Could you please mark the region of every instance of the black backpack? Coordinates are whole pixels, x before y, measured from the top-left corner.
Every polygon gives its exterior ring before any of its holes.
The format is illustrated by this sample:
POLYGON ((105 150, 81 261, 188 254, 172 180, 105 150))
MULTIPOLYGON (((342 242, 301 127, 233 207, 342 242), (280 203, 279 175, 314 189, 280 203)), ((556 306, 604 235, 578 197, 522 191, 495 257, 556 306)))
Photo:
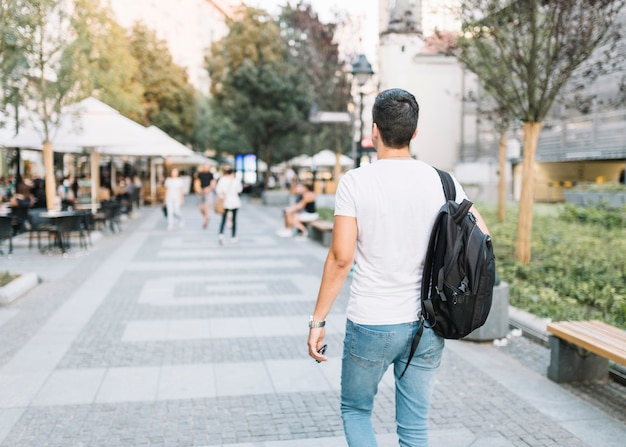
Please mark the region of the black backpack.
POLYGON ((422 277, 420 326, 414 338, 405 371, 413 356, 418 345, 425 325, 433 329, 436 334, 447 339, 459 339, 467 335, 484 324, 491 308, 493 289, 495 282, 495 259, 491 237, 483 233, 477 225, 474 215, 469 211, 473 204, 465 198, 460 205, 455 201, 456 191, 452 177, 447 172, 436 169, 441 179, 446 199, 446 203, 440 209, 431 234, 422 277))

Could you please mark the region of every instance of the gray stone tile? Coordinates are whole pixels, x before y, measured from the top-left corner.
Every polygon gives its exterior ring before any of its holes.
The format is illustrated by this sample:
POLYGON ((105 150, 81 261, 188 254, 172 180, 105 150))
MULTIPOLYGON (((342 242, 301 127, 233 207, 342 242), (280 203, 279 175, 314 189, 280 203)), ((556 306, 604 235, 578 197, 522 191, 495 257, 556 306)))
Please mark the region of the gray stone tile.
POLYGON ((107 371, 95 399, 96 403, 136 402, 139 401, 147 401, 151 402, 156 399, 160 372, 159 368, 127 367, 129 368, 112 368, 107 371))
POLYGON ((198 399, 216 396, 216 379, 213 365, 208 364, 206 365, 179 365, 165 366, 161 368, 157 396, 157 400, 188 399, 198 399))
POLYGON ((265 364, 274 386, 275 392, 280 393, 313 393, 323 391, 332 391, 332 385, 325 377, 316 363, 312 360, 304 359, 302 360, 268 360, 265 364))
POLYGON ((53 372, 41 389, 33 401, 33 405, 38 406, 69 405, 88 404, 94 402, 97 393, 103 381, 106 371, 105 369, 90 369, 86 370, 58 370, 53 372))
POLYGON ((221 363, 215 364, 216 387, 218 396, 235 396, 261 394, 270 394, 275 392, 271 377, 267 369, 257 363, 242 362, 240 363, 221 363))

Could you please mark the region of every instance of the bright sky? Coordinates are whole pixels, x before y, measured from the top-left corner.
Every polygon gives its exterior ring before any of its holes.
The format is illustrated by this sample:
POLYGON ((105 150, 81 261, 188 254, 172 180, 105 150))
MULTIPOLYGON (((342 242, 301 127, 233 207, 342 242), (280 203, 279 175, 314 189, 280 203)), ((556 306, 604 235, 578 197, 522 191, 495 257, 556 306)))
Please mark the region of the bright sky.
MULTIPOLYGON (((347 12, 353 19, 354 23, 358 24, 359 31, 359 35, 348 39, 343 39, 340 45, 344 47, 342 51, 348 53, 364 53, 370 61, 375 61, 377 57, 378 33, 378 0, 308 0, 323 22, 328 22, 333 21, 336 12, 347 12)), ((264 9, 271 13, 279 11, 281 5, 288 3, 295 5, 299 2, 296 0, 244 0, 246 4, 264 9)))

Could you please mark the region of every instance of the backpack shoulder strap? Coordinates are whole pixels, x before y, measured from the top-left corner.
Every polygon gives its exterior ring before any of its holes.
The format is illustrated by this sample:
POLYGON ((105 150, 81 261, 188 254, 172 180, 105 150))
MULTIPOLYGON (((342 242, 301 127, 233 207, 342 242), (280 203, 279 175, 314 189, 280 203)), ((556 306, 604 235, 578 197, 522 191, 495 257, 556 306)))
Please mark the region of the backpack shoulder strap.
POLYGON ((446 200, 451 200, 456 201, 456 190, 454 182, 450 174, 446 171, 440 170, 435 168, 441 180, 446 200))
MULTIPOLYGON (((439 235, 436 231, 432 231, 430 236, 429 245, 424 265, 421 294, 421 302, 427 314, 434 315, 434 309, 429 297, 432 283, 432 278, 433 263, 435 256, 443 257, 443 253, 435 254, 434 251, 439 235)), ((447 172, 434 168, 439 175, 443 188, 446 200, 456 200, 456 189, 451 175, 447 172)), ((424 329, 424 315, 420 313, 419 318, 420 326, 413 339, 408 359, 404 369, 399 378, 401 379, 406 371, 415 353, 424 329)), ((432 230, 436 230, 439 226, 439 221, 443 217, 440 213, 432 230)))

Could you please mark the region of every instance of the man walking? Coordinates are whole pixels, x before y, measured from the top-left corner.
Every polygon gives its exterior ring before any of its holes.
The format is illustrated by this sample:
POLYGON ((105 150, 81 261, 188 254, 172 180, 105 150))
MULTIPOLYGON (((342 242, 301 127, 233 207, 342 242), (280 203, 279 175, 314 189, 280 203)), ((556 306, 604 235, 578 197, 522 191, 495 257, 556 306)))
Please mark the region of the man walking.
POLYGON ((216 182, 212 173, 211 173, 209 164, 203 164, 200 168, 194 183, 194 189, 198 197, 198 207, 203 217, 203 222, 202 226, 204 230, 208 227, 210 216, 210 209, 213 203, 213 192, 216 182))
MULTIPOLYGON (((341 411, 347 443, 351 447, 377 447, 371 419, 374 400, 379 383, 389 366, 393 365, 396 390, 396 422, 400 445, 404 447, 428 446, 428 411, 434 383, 434 374, 440 363, 444 340, 426 327, 417 350, 404 376, 400 378, 407 362, 412 340, 419 326, 421 276, 431 230, 440 207, 446 202, 439 175, 430 165, 412 158, 409 148, 410 141, 416 136, 419 107, 413 95, 401 89, 391 89, 380 93, 374 103, 372 138, 378 157, 377 162, 349 171, 343 176, 336 193, 333 238, 325 264, 315 308, 310 320, 309 355, 318 361, 327 361, 324 353, 325 319, 351 268, 355 264, 347 313, 346 331, 343 349, 341 383, 341 411)), ((457 202, 467 197, 456 179, 457 202)), ((472 209, 482 230, 487 232, 487 227, 476 209, 472 209)))

